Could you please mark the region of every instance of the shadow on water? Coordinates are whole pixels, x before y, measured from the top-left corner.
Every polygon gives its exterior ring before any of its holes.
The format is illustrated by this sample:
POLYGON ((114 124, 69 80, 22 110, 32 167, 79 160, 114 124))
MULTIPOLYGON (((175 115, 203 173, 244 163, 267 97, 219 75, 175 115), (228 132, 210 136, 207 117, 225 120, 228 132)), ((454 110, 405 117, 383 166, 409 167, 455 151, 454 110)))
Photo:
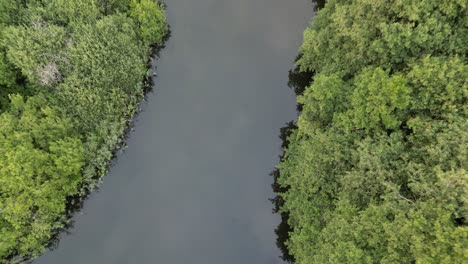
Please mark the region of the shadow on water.
POLYGON ((314 5, 314 9, 317 11, 324 7, 325 3, 326 5, 327 0, 312 0, 312 1, 314 5))
MULTIPOLYGON (((307 86, 309 86, 313 79, 314 73, 315 72, 308 72, 310 71, 304 72, 300 71, 299 67, 297 66, 292 70, 290 70, 288 75, 289 79, 288 83, 288 87, 292 89, 296 95, 297 96, 302 95, 307 86)), ((302 112, 302 105, 298 103, 296 107, 298 113, 302 112)), ((300 59, 301 55, 300 55, 296 57, 296 62, 300 59)))
MULTIPOLYGON (((273 191, 278 195, 270 201, 274 204, 274 211, 272 212, 280 214, 282 220, 275 230, 275 233, 277 237, 276 244, 281 251, 282 255, 281 258, 285 261, 293 264, 295 260, 293 255, 291 255, 287 246, 287 242, 289 238, 289 233, 293 231, 292 227, 288 224, 289 218, 289 212, 281 210, 285 202, 283 198, 279 195, 288 191, 289 187, 280 185, 278 181, 281 173, 278 167, 269 174, 275 179, 272 185, 273 191)), ((314 72, 306 71, 301 71, 297 64, 294 69, 290 70, 288 75, 289 79, 288 83, 288 87, 292 89, 297 96, 302 95, 307 87, 313 82, 314 72)), ((291 121, 280 129, 280 134, 279 136, 282 142, 283 153, 280 157, 280 162, 284 161, 285 151, 290 144, 289 137, 297 127, 295 121, 291 121)), ((314 5, 314 10, 317 11, 324 7, 327 0, 311 0, 314 5)), ((302 112, 302 105, 298 103, 296 107, 298 113, 302 112)), ((302 56, 300 53, 296 58, 296 63, 302 56)))
MULTIPOLYGON (((275 233, 277 237, 276 243, 277 247, 281 250, 282 254, 281 258, 285 261, 294 262, 294 257, 290 254, 286 244, 285 243, 289 237, 289 232, 293 230, 291 228, 288 224, 289 214, 288 212, 280 212, 280 208, 284 205, 284 199, 279 195, 278 195, 270 201, 274 204, 274 213, 279 213, 281 217, 281 221, 277 228, 275 229, 275 233)), ((281 147, 284 149, 288 148, 289 142, 288 138, 296 127, 294 121, 290 121, 286 126, 280 129, 280 138, 282 141, 281 147)), ((273 191, 278 194, 284 193, 288 191, 288 187, 281 186, 278 182, 280 175, 280 171, 277 167, 270 175, 274 177, 274 182, 272 186, 273 191)), ((283 161, 284 157, 284 151, 281 157, 280 156, 280 161, 283 161)))
MULTIPOLYGON (((274 206, 273 213, 279 213, 281 217, 281 222, 275 230, 275 233, 277 237, 276 243, 277 247, 281 250, 282 254, 281 258, 285 261, 292 263, 294 262, 294 257, 289 252, 286 243, 289 238, 289 234, 292 230, 288 223, 289 217, 289 212, 280 212, 280 210, 284 204, 284 199, 279 194, 287 192, 289 188, 285 186, 281 186, 278 181, 280 177, 280 170, 277 168, 269 174, 274 177, 274 182, 272 186, 273 191, 278 194, 274 199, 270 199, 274 206)), ((313 73, 309 72, 300 72, 297 67, 289 72, 289 80, 288 85, 295 93, 298 96, 303 93, 307 86, 309 86, 313 79, 313 73)), ((285 151, 290 144, 289 137, 297 127, 295 121, 291 121, 280 129, 280 134, 279 136, 282 142, 281 147, 283 149, 283 153, 280 157, 280 163, 284 160, 285 151)), ((297 110, 299 114, 303 107, 297 103, 297 110)))

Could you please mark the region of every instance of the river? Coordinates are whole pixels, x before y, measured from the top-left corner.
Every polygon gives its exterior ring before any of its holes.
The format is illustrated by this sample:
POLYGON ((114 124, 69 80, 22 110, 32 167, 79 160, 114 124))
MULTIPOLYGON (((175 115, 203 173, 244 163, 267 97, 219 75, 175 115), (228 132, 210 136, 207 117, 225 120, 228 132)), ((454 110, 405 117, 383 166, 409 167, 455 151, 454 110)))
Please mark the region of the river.
POLYGON ((276 247, 274 230, 280 221, 279 216, 272 213, 272 205, 267 199, 274 197, 270 186, 273 180, 269 175, 281 155, 279 128, 296 117, 294 92, 287 87, 288 72, 293 66, 297 50, 302 40, 302 33, 313 13, 311 0, 167 0, 167 14, 172 33, 159 57, 154 91, 150 93, 127 141, 128 148, 117 157, 101 188, 93 192, 85 202, 83 209, 73 217, 74 226, 68 230, 70 234, 62 234, 58 247, 35 260, 35 264, 140 264, 144 263, 183 264, 200 264, 281 263, 280 252, 276 247))

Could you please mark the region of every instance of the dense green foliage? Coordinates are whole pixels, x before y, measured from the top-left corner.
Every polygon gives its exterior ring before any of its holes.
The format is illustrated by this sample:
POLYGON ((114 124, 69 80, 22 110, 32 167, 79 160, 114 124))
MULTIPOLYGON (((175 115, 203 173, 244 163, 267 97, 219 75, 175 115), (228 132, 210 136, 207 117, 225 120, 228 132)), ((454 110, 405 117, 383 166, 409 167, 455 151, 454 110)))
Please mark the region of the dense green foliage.
POLYGON ((154 0, 26 0, 20 1, 0 0, 0 262, 8 262, 10 258, 25 259, 34 257, 44 251, 50 240, 60 229, 67 220, 67 200, 73 196, 80 196, 95 185, 100 176, 104 175, 113 152, 119 144, 130 119, 143 95, 143 81, 147 76, 147 62, 153 45, 161 43, 167 31, 165 15, 161 5, 154 0))
POLYGON ((280 186, 281 212, 288 217, 290 231, 287 246, 297 263, 463 263, 468 260, 467 197, 468 125, 467 114, 468 78, 467 53, 468 33, 467 2, 462 0, 432 0, 424 1, 402 0, 329 0, 323 9, 319 11, 312 24, 305 32, 298 65, 301 71, 313 73, 313 81, 298 98, 301 113, 287 140, 287 148, 280 164, 277 179, 280 186))

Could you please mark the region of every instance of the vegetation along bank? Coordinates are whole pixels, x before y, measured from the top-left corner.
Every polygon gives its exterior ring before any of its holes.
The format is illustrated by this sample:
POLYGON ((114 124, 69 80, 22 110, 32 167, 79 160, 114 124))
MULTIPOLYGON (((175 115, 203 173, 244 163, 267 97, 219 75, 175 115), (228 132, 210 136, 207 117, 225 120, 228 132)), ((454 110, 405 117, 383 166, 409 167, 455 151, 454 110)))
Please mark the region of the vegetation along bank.
POLYGON ((144 86, 143 80, 147 78, 147 63, 153 46, 161 44, 168 31, 164 10, 156 0, 26 0, 19 1, 0 0, 0 262, 34 258, 43 252, 53 237, 67 223, 71 197, 80 197, 95 186, 99 178, 105 174, 108 164, 143 96, 144 86))
POLYGON ((468 234, 466 225, 467 203, 468 126, 467 113, 468 78, 467 55, 468 31, 467 2, 462 0, 432 0, 424 1, 402 0, 329 0, 318 13, 305 33, 297 65, 302 76, 312 76, 305 90, 297 89, 300 115, 296 123, 283 132, 285 153, 274 175, 279 196, 275 201, 288 225, 281 228, 289 231, 285 245, 290 255, 299 264, 330 263, 466 263, 468 234))

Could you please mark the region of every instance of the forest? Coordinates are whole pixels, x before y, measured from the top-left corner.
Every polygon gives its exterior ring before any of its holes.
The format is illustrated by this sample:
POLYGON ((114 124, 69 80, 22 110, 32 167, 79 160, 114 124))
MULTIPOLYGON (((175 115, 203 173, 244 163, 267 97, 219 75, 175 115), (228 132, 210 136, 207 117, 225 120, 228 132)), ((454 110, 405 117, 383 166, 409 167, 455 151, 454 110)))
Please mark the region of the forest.
POLYGON ((326 263, 467 263, 468 231, 466 224, 467 207, 468 123, 467 116, 468 76, 467 55, 468 31, 467 2, 462 0, 433 0, 423 1, 401 0, 329 0, 319 11, 304 34, 304 39, 297 62, 297 74, 307 78, 305 90, 293 80, 300 112, 297 122, 282 130, 285 152, 274 174, 276 181, 274 188, 280 194, 274 201, 287 224, 279 227, 288 231, 286 242, 281 245, 297 264, 326 263))
POLYGON ((168 31, 163 5, 154 0, 24 0, 18 1, 0 0, 0 263, 28 260, 41 254, 50 244, 52 239, 68 223, 71 204, 94 188, 107 170, 114 151, 122 142, 122 137, 144 94, 145 86, 149 73, 147 64, 151 53, 161 44, 168 31))

